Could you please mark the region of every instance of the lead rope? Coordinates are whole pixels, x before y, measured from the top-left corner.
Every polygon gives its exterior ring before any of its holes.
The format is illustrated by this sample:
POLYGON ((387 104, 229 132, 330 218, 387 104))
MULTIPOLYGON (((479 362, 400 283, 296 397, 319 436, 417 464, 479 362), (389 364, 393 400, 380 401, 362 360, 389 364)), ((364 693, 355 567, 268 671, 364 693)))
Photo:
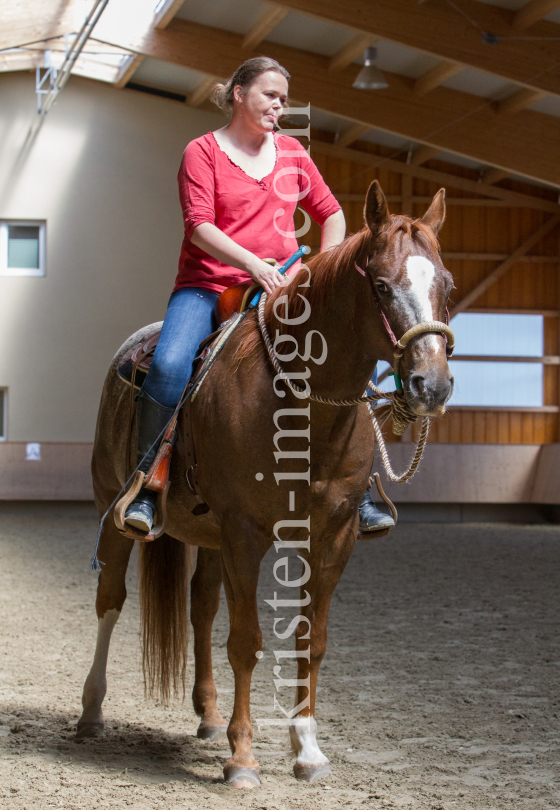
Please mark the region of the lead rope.
POLYGON ((393 432, 397 435, 402 435, 408 426, 417 420, 417 416, 411 409, 406 401, 403 391, 387 392, 370 383, 369 388, 375 393, 349 399, 332 399, 313 394, 309 390, 292 382, 281 366, 274 352, 274 348, 266 327, 264 313, 267 296, 266 292, 262 293, 258 307, 258 321, 262 336, 271 362, 278 375, 284 381, 294 394, 300 394, 305 393, 307 398, 319 402, 335 406, 349 406, 367 403, 371 418, 376 439, 379 447, 384 468, 388 478, 394 483, 403 483, 411 479, 417 470, 423 455, 430 426, 430 417, 423 417, 419 438, 414 456, 407 470, 398 476, 392 469, 385 441, 377 418, 371 403, 383 399, 390 401, 393 424, 393 432))

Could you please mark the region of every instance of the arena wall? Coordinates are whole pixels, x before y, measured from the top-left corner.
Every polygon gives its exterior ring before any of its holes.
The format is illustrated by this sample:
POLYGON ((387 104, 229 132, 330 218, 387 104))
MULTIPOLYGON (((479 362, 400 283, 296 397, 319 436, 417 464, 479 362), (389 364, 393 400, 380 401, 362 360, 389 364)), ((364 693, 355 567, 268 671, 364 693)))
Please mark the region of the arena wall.
MULTIPOLYGON (((36 117, 33 75, 26 73, 2 75, 0 83, 0 219, 47 221, 47 261, 45 278, 0 277, 0 340, 6 351, 0 356, 0 388, 7 389, 7 437, 0 445, 0 499, 91 499, 89 463, 99 397, 106 370, 117 347, 137 328, 162 318, 175 274, 183 228, 175 180, 183 148, 191 139, 224 123, 222 115, 188 108, 185 104, 72 77, 30 148, 24 149, 27 134, 36 117), (41 460, 27 460, 27 443, 41 443, 41 460)), ((560 494, 551 474, 560 448, 558 364, 544 367, 544 407, 535 409, 457 408, 433 425, 425 471, 404 488, 388 487, 398 503, 560 503, 560 494), (460 472, 451 480, 450 467, 460 472)), ((494 257, 509 254, 551 215, 528 206, 475 202, 473 194, 448 186, 448 216, 441 237, 445 262, 455 277, 454 302, 460 301, 500 261, 494 257)), ((545 355, 557 355, 559 348, 558 234, 555 230, 530 251, 544 258, 520 261, 475 302, 480 312, 539 312, 545 316, 545 355)), ((343 206, 350 232, 361 228, 364 193, 372 179, 378 176, 393 209, 420 215, 439 184, 385 170, 366 168, 350 160, 312 152, 312 156, 343 206)), ((400 446, 393 444, 397 469, 405 463, 417 434, 409 429, 400 446)), ((445 171, 476 180, 476 173, 465 167, 446 166, 445 171)), ((390 152, 372 144, 360 144, 359 149, 382 156, 390 152)), ((306 241, 317 248, 320 234, 315 226, 306 241)), ((501 185, 527 192, 527 185, 505 180, 501 185)), ((552 199, 550 190, 530 188, 530 193, 552 199)), ((314 143, 329 137, 314 133, 314 143)), ((440 161, 427 164, 442 169, 440 161)))
POLYGON ((122 342, 138 328, 163 318, 176 272, 183 230, 176 178, 183 150, 190 140, 223 124, 223 117, 129 90, 119 90, 99 82, 72 77, 46 119, 30 151, 22 151, 30 125, 37 120, 33 73, 2 74, 0 81, 0 219, 47 220, 46 276, 42 277, 0 277, 0 387, 7 388, 7 442, 92 442, 101 389, 111 359, 122 342))

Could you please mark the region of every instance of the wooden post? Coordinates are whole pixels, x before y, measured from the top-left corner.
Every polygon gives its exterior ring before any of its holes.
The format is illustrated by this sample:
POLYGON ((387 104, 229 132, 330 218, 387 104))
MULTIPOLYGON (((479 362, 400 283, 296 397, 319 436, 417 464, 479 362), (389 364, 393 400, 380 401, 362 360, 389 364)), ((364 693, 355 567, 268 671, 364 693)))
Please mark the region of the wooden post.
POLYGON ((413 216, 412 207, 413 181, 413 177, 410 175, 405 175, 403 174, 401 178, 401 193, 402 197, 401 208, 401 213, 409 216, 413 216))

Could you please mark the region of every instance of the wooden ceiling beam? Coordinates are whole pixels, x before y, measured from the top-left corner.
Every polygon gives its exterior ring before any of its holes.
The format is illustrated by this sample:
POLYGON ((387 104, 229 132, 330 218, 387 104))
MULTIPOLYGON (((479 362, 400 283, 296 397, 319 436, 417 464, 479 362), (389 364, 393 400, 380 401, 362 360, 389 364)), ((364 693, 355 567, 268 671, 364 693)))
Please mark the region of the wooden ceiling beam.
MULTIPOLYGON (((480 30, 469 24, 450 4, 436 1, 420 3, 416 0, 348 0, 343 3, 336 0, 282 0, 284 6, 330 22, 351 27, 450 61, 498 75, 510 81, 553 94, 560 94, 560 44, 550 39, 534 40, 529 43, 514 38, 500 40, 497 47, 484 43, 480 30)), ((480 29, 499 36, 512 37, 515 13, 506 9, 473 0, 461 0, 461 11, 476 21, 480 29)), ((559 36, 560 25, 545 20, 535 23, 531 35, 551 39, 559 36)))
POLYGON ((207 76, 200 84, 187 98, 187 105, 194 108, 200 107, 211 95, 214 87, 220 80, 217 76, 207 76))
POLYGON ((502 115, 516 113, 528 107, 532 104, 549 95, 541 91, 537 91, 526 88, 522 88, 497 104, 497 112, 502 115))
POLYGON ((4 49, 34 42, 51 37, 58 37, 75 30, 75 11, 74 4, 68 0, 60 0, 56 4, 51 0, 34 0, 26 3, 16 2, 2 2, 0 34, 0 48, 4 49))
POLYGON ((313 152, 323 154, 358 163, 376 169, 381 167, 385 170, 401 174, 408 174, 414 177, 431 182, 443 187, 449 186, 478 195, 486 195, 517 207, 522 206, 550 212, 559 215, 560 207, 557 203, 542 198, 519 192, 490 185, 464 177, 433 169, 410 165, 403 162, 355 149, 342 148, 330 143, 314 140, 312 147, 313 152))
POLYGON ((331 57, 328 68, 329 72, 334 73, 338 72, 354 62, 355 59, 361 55, 366 48, 374 43, 377 38, 369 34, 358 34, 331 57))
POLYGON ((23 51, 18 53, 0 54, 0 73, 31 70, 43 64, 43 55, 41 51, 33 52, 29 52, 23 51))
POLYGON ((410 160, 410 164, 414 166, 418 166, 437 156, 442 151, 438 147, 434 147, 423 145, 419 145, 412 154, 410 160))
POLYGON ((515 13, 512 24, 513 28, 518 31, 524 30, 539 21, 560 6, 559 0, 530 0, 524 6, 515 13))
POLYGON ((358 123, 354 123, 343 132, 340 135, 336 140, 336 144, 342 147, 348 146, 361 138, 366 133, 371 130, 370 126, 358 123))
POLYGON ((142 55, 135 54, 128 59, 122 67, 118 74, 114 83, 114 86, 120 89, 124 88, 128 82, 142 63, 145 57, 142 55))
POLYGON ((417 96, 423 96, 463 70, 464 66, 454 62, 444 60, 415 81, 414 91, 417 96))
POLYGON ((486 170, 482 176, 482 179, 485 184, 491 185, 500 181, 508 177, 510 174, 509 172, 502 170, 498 168, 491 168, 486 170))
MULTIPOLYGON (((485 197, 460 197, 447 195, 446 200, 446 207, 498 207, 503 208, 507 207, 514 208, 524 207, 529 208, 534 207, 527 200, 527 196, 522 195, 521 200, 509 198, 505 200, 485 197)), ((364 203, 364 194, 341 192, 336 191, 336 197, 339 202, 355 202, 364 203)), ((433 196, 423 196, 413 195, 411 199, 413 204, 420 204, 428 206, 432 202, 433 196)), ((525 257, 525 261, 539 260, 558 264, 558 256, 552 257, 525 257)), ((385 194, 388 203, 397 202, 402 202, 402 194, 393 195, 385 194)), ((499 256, 491 254, 496 261, 507 258, 507 255, 499 256)), ((453 187, 453 182, 446 182, 447 186, 453 187)), ((462 254, 463 258, 476 254, 462 254)), ((556 210, 560 210, 556 204, 551 204, 556 210)), ((439 184, 443 182, 440 176, 439 184)), ((315 141, 312 148, 315 149, 315 141)), ((531 200, 536 198, 530 197, 531 200)))
POLYGON ((155 28, 162 30, 166 28, 184 3, 184 0, 167 0, 158 14, 156 20, 155 28))
MULTIPOLYGON (((293 96, 311 103, 314 107, 358 123, 390 132, 410 140, 469 157, 487 165, 495 166, 529 178, 560 186, 560 165, 557 156, 560 139, 560 120, 534 111, 523 111, 517 114, 515 128, 501 121, 490 104, 484 104, 479 97, 441 87, 436 89, 425 99, 414 98, 408 78, 384 72, 390 86, 385 90, 366 91, 354 89, 352 85, 359 67, 353 64, 333 76, 328 74, 329 58, 317 54, 265 41, 261 46, 262 52, 284 64, 292 75, 290 89, 293 96), (528 149, 526 144, 539 142, 539 149, 528 149)), ((245 60, 246 54, 242 47, 243 37, 231 32, 200 25, 175 18, 164 31, 151 30, 138 40, 112 43, 141 54, 213 75, 228 76, 245 60)))
POLYGON ((270 6, 245 36, 241 47, 245 50, 254 50, 285 17, 290 11, 278 6, 270 6))
MULTIPOLYGON (((156 17, 155 22, 155 28, 161 30, 166 28, 184 2, 184 0, 166 0, 156 17)), ((121 89, 126 86, 142 63, 145 57, 141 55, 136 55, 124 64, 118 74, 114 83, 115 87, 121 89)))

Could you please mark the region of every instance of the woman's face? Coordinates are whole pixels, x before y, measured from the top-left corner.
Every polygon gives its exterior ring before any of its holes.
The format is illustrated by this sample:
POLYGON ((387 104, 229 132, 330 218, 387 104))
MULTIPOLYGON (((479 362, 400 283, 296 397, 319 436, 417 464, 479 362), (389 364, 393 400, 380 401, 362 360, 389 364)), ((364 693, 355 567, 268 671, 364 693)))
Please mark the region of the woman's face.
POLYGON ((287 100, 288 90, 288 82, 283 75, 275 71, 270 70, 260 74, 244 95, 242 87, 237 85, 234 90, 235 106, 234 113, 243 115, 244 122, 260 132, 268 132, 273 130, 287 100))

